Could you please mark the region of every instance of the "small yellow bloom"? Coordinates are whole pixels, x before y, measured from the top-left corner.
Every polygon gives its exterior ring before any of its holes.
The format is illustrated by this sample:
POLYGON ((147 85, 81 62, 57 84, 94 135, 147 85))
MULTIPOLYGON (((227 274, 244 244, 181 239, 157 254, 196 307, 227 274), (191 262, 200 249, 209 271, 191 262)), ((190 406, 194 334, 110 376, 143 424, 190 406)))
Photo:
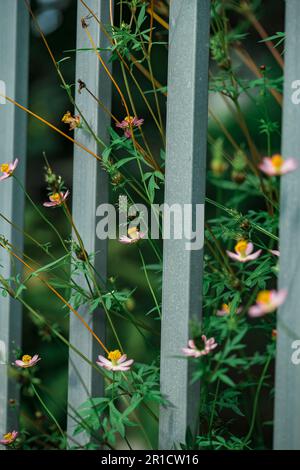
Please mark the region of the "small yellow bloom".
POLYGON ((62 122, 66 124, 69 124, 70 126, 69 130, 74 130, 75 128, 80 126, 80 116, 77 115, 73 116, 72 115, 69 111, 67 111, 62 118, 62 122))
POLYGON ((222 310, 226 313, 230 313, 230 306, 228 304, 224 303, 222 305, 222 310))
POLYGON ((18 432, 16 431, 11 431, 13 432, 9 432, 5 434, 4 433, 2 439, 0 439, 0 444, 5 445, 9 445, 13 443, 16 439, 18 435, 18 432))
POLYGON ((12 162, 14 163, 4 163, 0 165, 0 170, 2 174, 2 176, 0 176, 0 181, 1 181, 8 178, 12 176, 18 164, 18 159, 16 159, 12 162))
POLYGON ((48 201, 43 204, 46 207, 55 207, 60 206, 64 203, 67 198, 69 194, 69 190, 65 191, 67 192, 54 193, 50 195, 49 196, 50 203, 48 201))
POLYGON ((67 111, 62 118, 62 122, 67 123, 69 123, 71 118, 72 118, 72 116, 70 112, 68 111, 67 111))

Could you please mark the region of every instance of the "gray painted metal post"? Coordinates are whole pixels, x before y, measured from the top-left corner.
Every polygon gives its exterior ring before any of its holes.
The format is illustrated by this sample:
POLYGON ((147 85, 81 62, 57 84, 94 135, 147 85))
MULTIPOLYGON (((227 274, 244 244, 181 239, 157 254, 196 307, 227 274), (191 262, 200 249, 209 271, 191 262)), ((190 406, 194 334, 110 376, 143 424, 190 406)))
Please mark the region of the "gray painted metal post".
MULTIPOLYGON (((194 204, 201 204, 204 209, 206 152, 207 142, 208 78, 210 0, 190 0, 186 2, 179 0, 172 0, 171 5, 170 20, 168 93, 166 178, 165 204, 194 204)), ((199 388, 190 389, 188 385, 188 361, 180 358, 181 348, 186 346, 189 336, 189 321, 191 317, 201 318, 202 260, 202 249, 191 251, 186 249, 186 240, 171 239, 164 241, 163 310, 161 348, 161 391, 171 402, 172 406, 162 407, 160 411, 160 423, 159 444, 161 449, 171 449, 174 443, 184 442, 187 425, 194 426, 197 415, 197 404, 199 397, 199 388)), ((200 230, 204 231, 204 220, 200 230)))
MULTIPOLYGON (((73 200, 73 217, 84 244, 86 250, 89 254, 97 252, 95 259, 95 265, 102 278, 106 280, 107 260, 107 243, 96 239, 96 207, 101 203, 108 202, 108 184, 107 175, 102 169, 98 161, 75 146, 74 151, 73 200)), ((103 396, 103 382, 100 375, 91 367, 75 353, 70 350, 69 363, 69 384, 68 395, 69 411, 74 417, 74 411, 86 400, 91 396, 103 396)), ((80 79, 84 81, 91 92, 103 102, 109 110, 111 106, 111 84, 95 53, 91 51, 78 51, 76 59, 76 80, 80 79)), ((83 89, 82 93, 76 92, 76 103, 95 134, 105 141, 109 140, 107 129, 110 124, 110 118, 87 92, 83 89)), ((70 342, 94 363, 97 356, 101 352, 97 343, 74 315, 70 312, 70 342)), ((87 307, 83 306, 79 310, 81 315, 100 338, 104 339, 105 333, 105 313, 100 309, 90 314, 87 307)), ((81 25, 81 18, 86 17, 89 13, 78 0, 77 27, 77 48, 91 48, 89 41, 81 25)), ((109 2, 105 0, 90 0, 88 4, 105 25, 109 24, 109 2)), ((96 45, 102 48, 108 47, 107 39, 94 19, 88 18, 90 32, 96 45)), ((99 152, 98 146, 92 136, 82 129, 77 129, 75 138, 95 153, 99 152)), ((76 423, 68 416, 68 435, 72 436, 76 423)), ((76 441, 82 443, 86 442, 85 436, 76 436, 76 441)), ((108 56, 101 51, 104 60, 108 63, 108 56)), ((81 279, 81 285, 87 288, 85 281, 81 279)))
POLYGON ((295 351, 292 346, 293 342, 300 339, 300 322, 299 301, 300 279, 300 256, 299 245, 300 223, 300 135, 298 129, 298 124, 300 120, 300 105, 292 102, 292 94, 295 90, 291 84, 296 80, 300 80, 300 63, 299 59, 300 43, 299 21, 300 15, 300 2, 296 0, 286 0, 286 29, 285 52, 285 69, 282 153, 284 157, 293 157, 299 159, 299 166, 298 170, 281 178, 280 248, 280 266, 279 287, 288 289, 288 298, 278 312, 278 332, 276 368, 275 403, 274 449, 300 450, 300 407, 299 403, 300 391, 300 366, 292 363, 292 355, 295 351))
MULTIPOLYGON (((29 16, 24 3, 16 0, 2 0, 0 8, 0 79, 6 84, 6 95, 25 105, 27 101, 29 36, 29 16)), ((14 350, 21 346, 21 304, 14 301, 9 297, 0 296, 0 349, 1 353, 0 362, 0 435, 13 429, 18 430, 18 403, 19 399, 18 388, 14 380, 10 379, 8 366, 14 358, 14 350), (8 404, 10 399, 16 400, 17 405, 15 409, 8 404)), ((27 122, 25 113, 18 109, 14 105, 7 102, 6 104, 0 104, 0 132, 1 152, 0 163, 12 162, 15 158, 19 157, 19 164, 16 171, 19 179, 24 181, 25 177, 26 149, 26 130, 27 122)), ((13 178, 0 182, 0 212, 17 225, 22 228, 24 211, 24 195, 13 178)), ((7 240, 22 251, 23 243, 22 235, 0 217, 0 235, 4 235, 7 240)), ((7 278, 20 270, 20 266, 13 265, 4 249, 0 249, 1 276, 7 278)))

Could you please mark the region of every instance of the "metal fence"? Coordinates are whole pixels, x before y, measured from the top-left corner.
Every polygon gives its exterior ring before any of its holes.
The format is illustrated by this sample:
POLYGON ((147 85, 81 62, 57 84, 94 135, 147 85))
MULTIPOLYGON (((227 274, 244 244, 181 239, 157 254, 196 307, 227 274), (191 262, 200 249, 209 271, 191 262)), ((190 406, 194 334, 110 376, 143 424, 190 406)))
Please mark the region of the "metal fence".
MULTIPOLYGON (((207 127, 208 75, 210 0, 172 0, 170 16, 166 176, 165 199, 167 203, 204 204, 207 127), (177 131, 177 115, 181 116, 181 133, 177 131), (189 42, 183 39, 189 30, 189 42)), ((193 425, 196 399, 200 391, 197 387, 189 387, 189 361, 179 361, 176 356, 182 345, 187 344, 189 317, 201 311, 202 251, 187 251, 183 240, 171 240, 164 241, 163 307, 161 347, 161 391, 170 398, 172 406, 160 410, 159 447, 169 450, 174 442, 184 442, 187 425, 193 425)), ((280 287, 289 288, 289 299, 280 310, 278 326, 279 335, 277 351, 276 368, 274 448, 279 449, 300 449, 300 407, 297 401, 300 394, 300 373, 290 361, 291 348, 290 333, 300 339, 300 323, 298 289, 300 285, 299 250, 297 239, 300 229, 300 188, 299 173, 294 172, 283 179, 281 190, 281 262, 280 287)), ((107 262, 107 245, 96 238, 96 204, 109 201, 107 176, 95 159, 89 158, 81 148, 75 147, 74 153, 73 198, 73 216, 85 246, 89 252, 98 252, 97 269, 105 279, 107 262)), ((7 84, 6 95, 26 106, 29 45, 29 13, 22 0, 0 0, 0 79, 7 84)), ((0 312, 0 434, 17 427, 17 412, 9 404, 12 399, 18 403, 17 386, 8 373, 12 350, 21 343, 22 316, 20 304, 8 297, 1 297, 0 312)), ((298 19, 300 15, 300 4, 298 0, 286 0, 285 94, 283 120, 283 155, 299 156, 300 134, 295 127, 300 121, 300 107, 291 102, 292 82, 300 78, 298 19)), ((2 153, 7 159, 19 156, 18 178, 25 182, 27 115, 10 103, 0 108, 0 138, 2 153)), ((68 400, 70 409, 75 409, 90 396, 103 393, 103 384, 97 373, 70 350, 68 400)), ((101 99, 109 109, 111 105, 111 83, 92 54, 77 54, 76 78, 84 78, 93 94, 101 99)), ((0 184, 0 213, 22 228, 24 211, 24 196, 12 177, 4 186, 0 184)), ((101 136, 105 136, 110 123, 106 114, 85 97, 77 93, 76 100, 86 119, 101 136)), ((96 356, 93 339, 82 327, 76 317, 70 316, 70 342, 93 362, 96 356)), ((21 233, 0 218, 0 233, 22 251, 23 242, 21 233)), ((104 24, 109 23, 109 0, 89 0, 89 4, 104 24)), ((81 25, 81 18, 87 14, 78 0, 77 48, 88 47, 81 25)), ((11 259, 1 249, 0 258, 4 277, 8 278, 12 271, 11 259)), ((91 33, 101 48, 106 46, 106 38, 97 25, 90 23, 91 33)), ((77 132, 76 139, 97 154, 96 142, 86 134, 77 132)), ((105 327, 102 315, 95 315, 92 326, 99 337, 104 337, 105 327)), ((68 419, 68 433, 72 436, 74 421, 68 419)), ((80 312, 83 317, 88 314, 82 306, 80 312)))

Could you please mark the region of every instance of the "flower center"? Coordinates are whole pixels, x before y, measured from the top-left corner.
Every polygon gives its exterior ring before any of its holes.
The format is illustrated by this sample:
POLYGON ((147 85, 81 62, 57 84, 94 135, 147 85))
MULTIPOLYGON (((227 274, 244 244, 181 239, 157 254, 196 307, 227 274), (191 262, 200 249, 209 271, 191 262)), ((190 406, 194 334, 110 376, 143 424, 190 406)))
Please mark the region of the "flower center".
POLYGON ((32 357, 29 355, 25 355, 22 357, 22 361, 27 364, 31 361, 32 357))
POLYGON ((1 172, 6 173, 10 172, 9 171, 9 164, 5 163, 6 164, 2 164, 0 168, 1 170, 1 172))
POLYGON ((3 437, 5 440, 9 440, 13 439, 13 436, 11 432, 8 433, 3 435, 3 437))
POLYGON ((49 199, 53 202, 62 202, 62 197, 60 193, 55 193, 51 195, 50 194, 49 199))
POLYGON ((257 297, 257 303, 267 304, 271 302, 271 291, 265 290, 260 292, 259 293, 257 297))
POLYGON ((109 351, 108 358, 113 364, 114 365, 116 365, 118 360, 120 359, 122 355, 120 351, 119 350, 115 350, 110 352, 109 351))
POLYGON ((230 306, 228 304, 224 303, 223 305, 222 303, 222 310, 226 312, 227 313, 231 312, 230 311, 230 306))
POLYGON ((235 246, 235 251, 239 254, 244 257, 246 256, 246 251, 248 244, 248 242, 244 240, 240 240, 235 246))
POLYGON ((277 170, 280 170, 284 161, 282 157, 280 156, 282 155, 277 154, 272 157, 272 163, 273 167, 277 170))
POLYGON ((68 112, 70 111, 66 112, 62 118, 62 122, 66 123, 70 123, 69 122, 71 118, 72 117, 70 112, 68 112))
POLYGON ((128 235, 131 239, 135 239, 138 238, 138 232, 139 234, 137 227, 132 227, 128 229, 128 235))
POLYGON ((131 116, 127 116, 127 118, 126 116, 124 120, 129 124, 133 124, 132 123, 134 120, 135 119, 131 116))

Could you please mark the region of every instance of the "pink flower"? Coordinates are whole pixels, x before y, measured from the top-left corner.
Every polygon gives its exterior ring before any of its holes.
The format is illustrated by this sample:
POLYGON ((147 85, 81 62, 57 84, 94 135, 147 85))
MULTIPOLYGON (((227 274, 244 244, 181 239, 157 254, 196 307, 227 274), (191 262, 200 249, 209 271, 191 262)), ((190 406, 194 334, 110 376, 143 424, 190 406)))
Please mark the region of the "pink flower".
POLYGON ((241 240, 239 241, 238 241, 234 248, 236 253, 227 250, 226 252, 229 257, 233 259, 243 263, 248 261, 257 259, 260 255, 262 250, 259 250, 254 253, 252 253, 254 248, 252 243, 245 240, 241 240))
MULTIPOLYGON (((230 304, 223 303, 221 309, 217 310, 217 311, 216 315, 221 317, 224 316, 228 315, 230 312, 230 308, 231 308, 230 304)), ((239 307, 236 311, 235 313, 238 314, 242 311, 242 307, 239 307)))
POLYGON ((9 433, 4 434, 2 439, 0 439, 0 444, 5 445, 9 445, 15 441, 18 435, 18 433, 17 431, 13 431, 11 432, 7 432, 9 433))
POLYGON ((50 202, 45 202, 42 204, 46 207, 57 207, 62 205, 69 195, 69 191, 68 189, 65 193, 63 192, 51 194, 49 197, 50 202))
POLYGON ((108 353, 108 359, 100 355, 98 357, 98 361, 96 361, 96 362, 99 366, 111 371, 126 371, 130 370, 131 366, 132 365, 134 361, 133 359, 127 360, 127 356, 126 354, 122 354, 119 350, 115 350, 108 353))
POLYGON ((216 348, 218 344, 216 343, 214 338, 207 339, 205 335, 202 335, 202 340, 204 343, 204 349, 198 349, 195 344, 194 340, 189 339, 188 344, 188 348, 183 348, 182 351, 183 352, 185 356, 190 357, 198 358, 198 357, 209 354, 212 350, 216 348))
POLYGON ((13 163, 5 163, 0 165, 0 171, 4 174, 0 177, 0 181, 1 181, 8 178, 12 176, 18 164, 19 159, 15 159, 13 163))
POLYGON ((269 250, 269 252, 275 256, 279 257, 280 255, 280 251, 278 250, 269 250))
POLYGON ((144 123, 144 119, 140 119, 136 117, 128 116, 124 118, 124 120, 119 123, 116 124, 116 127, 119 128, 124 129, 124 133, 125 137, 130 138, 131 138, 131 129, 134 127, 139 127, 144 123))
POLYGON ((287 296, 287 290, 282 289, 278 291, 274 290, 269 291, 267 290, 260 291, 258 295, 256 301, 256 305, 254 305, 250 308, 248 313, 250 317, 260 317, 266 314, 274 311, 282 304, 283 304, 287 296))
POLYGON ((119 241, 124 244, 132 244, 137 242, 145 236, 145 234, 137 229, 137 227, 133 227, 128 229, 128 236, 124 236, 124 235, 119 238, 119 241))
POLYGON ((297 160, 293 158, 289 158, 284 160, 280 154, 276 154, 271 157, 264 157, 262 161, 259 165, 260 170, 266 174, 270 176, 277 176, 285 174, 292 171, 296 170, 298 166, 297 160))
POLYGON ((41 359, 38 354, 37 354, 32 357, 29 355, 23 355, 22 359, 20 360, 15 360, 15 365, 22 368, 27 368, 32 367, 38 363, 41 359))

